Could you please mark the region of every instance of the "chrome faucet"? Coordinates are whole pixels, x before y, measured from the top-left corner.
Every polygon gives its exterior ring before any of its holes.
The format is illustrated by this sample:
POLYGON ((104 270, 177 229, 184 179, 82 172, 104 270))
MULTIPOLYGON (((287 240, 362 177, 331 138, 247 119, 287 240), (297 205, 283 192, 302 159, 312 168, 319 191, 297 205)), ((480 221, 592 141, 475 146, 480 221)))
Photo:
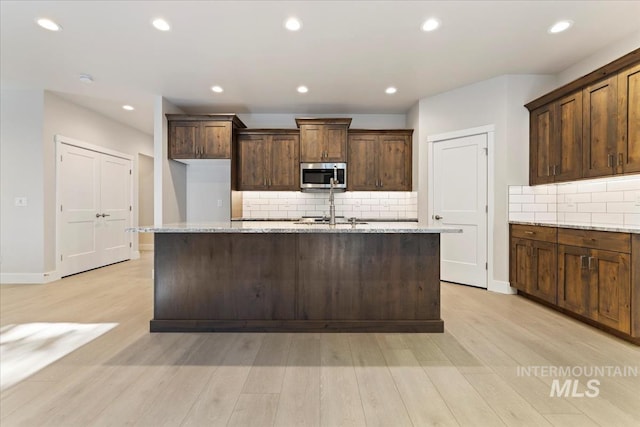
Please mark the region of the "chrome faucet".
POLYGON ((336 225, 335 207, 334 196, 334 186, 338 183, 337 176, 337 166, 334 166, 334 176, 330 179, 329 202, 330 205, 329 210, 329 225, 336 225))

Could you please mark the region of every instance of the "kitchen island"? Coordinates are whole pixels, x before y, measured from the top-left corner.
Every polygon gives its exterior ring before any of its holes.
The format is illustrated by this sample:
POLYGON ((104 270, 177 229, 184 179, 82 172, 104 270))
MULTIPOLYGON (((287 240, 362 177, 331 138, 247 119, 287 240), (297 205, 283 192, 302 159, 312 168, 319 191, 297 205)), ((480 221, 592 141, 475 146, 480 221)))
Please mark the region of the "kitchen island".
POLYGON ((152 332, 231 331, 346 331, 443 332, 444 325, 440 315, 440 233, 462 231, 457 229, 427 227, 418 223, 382 222, 363 224, 298 224, 291 222, 259 222, 253 221, 200 224, 180 224, 157 227, 139 227, 138 232, 155 232, 154 287, 154 315, 150 327, 152 332))

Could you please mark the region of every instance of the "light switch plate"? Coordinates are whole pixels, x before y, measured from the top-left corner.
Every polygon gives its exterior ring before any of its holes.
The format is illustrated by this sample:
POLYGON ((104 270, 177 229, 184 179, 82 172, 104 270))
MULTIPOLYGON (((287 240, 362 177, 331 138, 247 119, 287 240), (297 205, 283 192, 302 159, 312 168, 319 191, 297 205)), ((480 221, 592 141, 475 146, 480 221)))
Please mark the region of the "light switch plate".
POLYGON ((25 197, 16 197, 15 196, 14 201, 15 206, 22 207, 28 206, 27 205, 27 198, 25 197))

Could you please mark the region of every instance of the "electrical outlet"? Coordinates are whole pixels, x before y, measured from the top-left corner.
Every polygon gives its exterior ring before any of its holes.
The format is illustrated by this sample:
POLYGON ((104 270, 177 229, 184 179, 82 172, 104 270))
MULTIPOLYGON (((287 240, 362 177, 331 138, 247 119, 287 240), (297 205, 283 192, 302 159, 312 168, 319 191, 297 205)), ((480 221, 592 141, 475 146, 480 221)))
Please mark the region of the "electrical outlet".
POLYGON ((27 205, 27 198, 25 197, 16 197, 15 196, 14 201, 15 206, 22 207, 28 206, 27 205))
POLYGON ((223 202, 222 199, 218 199, 217 202, 217 207, 221 207, 223 206, 223 202))

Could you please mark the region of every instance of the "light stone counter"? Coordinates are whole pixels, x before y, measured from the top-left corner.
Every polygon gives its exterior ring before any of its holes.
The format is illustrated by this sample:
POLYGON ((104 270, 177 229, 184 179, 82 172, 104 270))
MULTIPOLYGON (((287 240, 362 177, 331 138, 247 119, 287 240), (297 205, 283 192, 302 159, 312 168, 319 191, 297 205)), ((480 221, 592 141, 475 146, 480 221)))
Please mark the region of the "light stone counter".
POLYGON ((618 232, 636 234, 640 234, 640 226, 629 226, 609 224, 600 224, 592 223, 588 224, 564 223, 533 222, 521 221, 510 221, 510 224, 525 225, 529 225, 549 227, 562 228, 579 229, 595 231, 618 232))
POLYGON ((166 224, 158 227, 152 226, 145 226, 128 229, 129 231, 140 232, 167 233, 292 233, 362 233, 389 234, 400 234, 404 233, 421 234, 446 233, 461 233, 462 229, 442 227, 431 227, 427 225, 414 222, 372 222, 354 225, 343 223, 332 226, 320 223, 300 224, 289 221, 224 221, 222 222, 194 223, 186 223, 166 224))

